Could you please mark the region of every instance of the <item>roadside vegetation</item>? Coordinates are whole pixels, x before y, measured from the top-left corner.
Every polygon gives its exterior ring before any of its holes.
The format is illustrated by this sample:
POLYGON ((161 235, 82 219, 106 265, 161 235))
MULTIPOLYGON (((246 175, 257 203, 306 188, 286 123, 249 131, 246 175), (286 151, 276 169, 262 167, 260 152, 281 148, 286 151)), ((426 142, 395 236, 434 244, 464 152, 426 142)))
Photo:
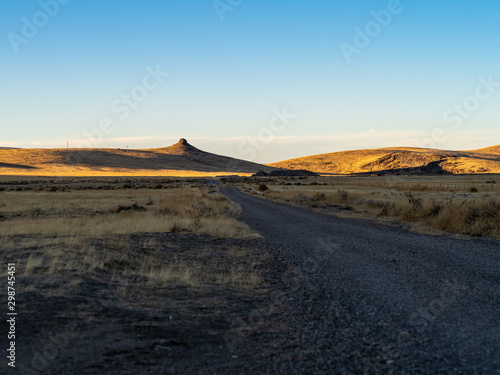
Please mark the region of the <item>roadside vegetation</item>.
POLYGON ((260 181, 248 184, 240 184, 241 190, 273 200, 311 208, 317 211, 344 217, 370 218, 386 223, 405 223, 413 230, 425 233, 436 233, 443 232, 461 235, 487 237, 500 237, 500 176, 445 176, 425 177, 405 176, 375 177, 330 177, 299 179, 279 179, 260 181), (265 183, 267 190, 260 188, 265 183))
MULTIPOLYGON (((150 372, 163 373, 173 362, 182 366, 187 358, 204 358, 207 348, 221 348, 228 358, 245 345, 253 347, 253 331, 245 331, 246 323, 251 320, 267 325, 266 330, 271 331, 279 325, 270 320, 272 300, 269 293, 274 288, 269 252, 256 233, 236 218, 242 208, 220 194, 217 187, 205 180, 153 178, 0 178, 0 250, 3 261, 16 264, 16 308, 23 316, 22 326, 25 333, 17 339, 24 373, 69 373, 68 366, 81 366, 82 361, 94 373, 128 372, 131 363, 150 372)), ((6 280, 7 266, 0 273, 6 280)), ((261 324, 254 329, 259 333, 261 324)))
POLYGON ((76 278, 91 277, 106 274, 116 277, 132 277, 145 284, 158 285, 177 283, 197 287, 205 285, 224 285, 234 287, 253 287, 262 282, 258 269, 262 259, 252 256, 244 246, 245 240, 260 238, 250 228, 236 219, 241 208, 218 192, 217 187, 198 184, 182 183, 167 189, 157 188, 152 189, 134 188, 111 190, 95 189, 61 188, 55 185, 40 191, 29 189, 18 191, 16 188, 0 191, 0 249, 10 260, 18 263, 23 275, 46 275, 76 278), (219 245, 213 245, 215 239, 226 239, 219 245))
POLYGON ((216 192, 198 188, 178 188, 165 190, 99 191, 77 191, 53 193, 45 192, 3 192, 0 196, 0 214, 3 218, 0 235, 7 236, 17 235, 68 236, 81 239, 91 236, 156 232, 180 232, 226 238, 245 238, 253 235, 248 227, 234 218, 240 207, 216 192))

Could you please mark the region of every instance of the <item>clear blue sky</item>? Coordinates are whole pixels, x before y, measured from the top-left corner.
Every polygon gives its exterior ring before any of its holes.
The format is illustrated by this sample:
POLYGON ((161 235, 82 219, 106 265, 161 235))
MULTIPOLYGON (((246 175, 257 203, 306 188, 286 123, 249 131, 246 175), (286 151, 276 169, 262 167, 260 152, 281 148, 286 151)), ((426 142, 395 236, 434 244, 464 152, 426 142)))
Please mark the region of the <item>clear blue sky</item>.
POLYGON ((441 148, 476 148, 500 143, 500 84, 486 87, 480 80, 500 82, 500 2, 496 0, 460 1, 402 0, 383 1, 321 0, 302 1, 288 0, 222 0, 215 3, 211 0, 150 0, 145 2, 126 0, 72 0, 62 5, 56 0, 0 2, 1 146, 38 147, 65 147, 67 139, 74 146, 123 147, 127 144, 136 148, 167 146, 183 136, 197 147, 237 157, 267 162, 308 154, 359 148, 394 146, 423 146, 441 148), (356 44, 357 29, 371 34, 369 45, 356 44), (168 77, 148 78, 148 68, 169 73, 168 77), (133 93, 142 101, 124 102, 123 96, 133 93), (275 111, 284 112, 290 115, 285 122, 276 117, 275 111), (346 58, 347 44, 358 50, 346 58), (371 11, 383 12, 377 22, 371 11), (466 105, 460 113, 455 104, 466 105), (108 126, 99 130, 103 120, 108 126))

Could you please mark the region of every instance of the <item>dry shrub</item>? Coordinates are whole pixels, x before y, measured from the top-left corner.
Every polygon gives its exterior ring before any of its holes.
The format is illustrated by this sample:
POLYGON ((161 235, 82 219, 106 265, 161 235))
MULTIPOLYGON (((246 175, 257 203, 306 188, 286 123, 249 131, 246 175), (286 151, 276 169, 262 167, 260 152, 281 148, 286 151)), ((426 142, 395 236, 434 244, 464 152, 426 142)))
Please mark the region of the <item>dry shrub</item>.
POLYGON ((339 204, 345 204, 349 203, 354 200, 355 197, 350 193, 344 190, 337 190, 336 192, 332 193, 328 193, 324 194, 325 196, 325 200, 324 198, 325 203, 330 204, 338 205, 339 204))
POLYGON ((395 216, 399 215, 402 220, 414 222, 425 221, 431 218, 435 217, 439 215, 443 207, 442 205, 434 201, 425 201, 423 202, 419 200, 417 202, 400 205, 392 205, 392 214, 391 210, 387 210, 385 216, 389 216, 393 215, 395 216))
POLYGON ((432 200, 425 200, 415 197, 411 194, 407 194, 407 200, 394 203, 387 202, 378 204, 378 208, 380 209, 379 216, 384 216, 399 217, 402 221, 413 222, 422 222, 426 224, 430 227, 452 233, 475 236, 485 236, 500 237, 500 201, 493 199, 486 201, 466 201, 468 200, 456 201, 451 200, 439 202, 432 200))
POLYGON ((269 189, 267 185, 264 183, 260 183, 258 186, 258 190, 264 192, 262 191, 267 191, 269 189))
POLYGON ((144 265, 137 274, 147 278, 148 282, 157 285, 164 285, 170 283, 182 284, 191 286, 212 285, 224 285, 236 287, 251 288, 262 284, 263 280, 256 266, 253 262, 232 266, 223 270, 215 270, 206 266, 206 263, 194 263, 188 264, 184 262, 174 261, 176 262, 167 265, 159 266, 156 264, 149 262, 144 265))
POLYGON ((325 193, 315 193, 313 196, 313 200, 317 202, 319 202, 326 201, 327 198, 325 193))
POLYGON ((453 233, 480 236, 500 237, 500 222, 498 214, 499 188, 489 176, 409 176, 397 177, 393 176, 386 178, 370 178, 342 177, 322 178, 326 183, 316 185, 312 188, 311 183, 301 186, 295 185, 292 190, 284 185, 290 185, 284 182, 281 190, 276 187, 264 197, 281 202, 291 202, 322 210, 326 213, 344 216, 370 218, 385 217, 398 221, 419 224, 412 227, 416 230, 428 233, 426 227, 453 233), (338 208, 353 209, 351 213, 339 212, 338 208), (337 209, 331 209, 331 205, 337 209))
POLYGON ((119 205, 116 207, 110 210, 110 213, 119 213, 125 211, 134 211, 138 212, 142 211, 146 211, 146 209, 144 206, 140 206, 136 203, 135 203, 131 205, 119 205))
POLYGON ((399 214, 404 221, 416 221, 421 220, 423 215, 424 215, 424 211, 422 201, 420 198, 416 197, 410 192, 406 193, 407 202, 399 206, 399 214))
POLYGON ((493 236, 500 237, 500 202, 491 198, 490 200, 481 202, 473 201, 451 202, 443 208, 441 213, 436 217, 435 226, 439 229, 450 232, 474 236, 493 236))
POLYGON ((346 191, 342 190, 339 190, 333 193, 329 192, 317 192, 311 196, 306 194, 301 193, 295 195, 294 201, 300 203, 310 203, 313 207, 317 202, 321 202, 325 204, 339 205, 347 204, 354 200, 354 196, 346 191))
POLYGON ((298 203, 306 203, 311 201, 312 199, 311 197, 305 194, 299 194, 295 197, 294 201, 298 203))

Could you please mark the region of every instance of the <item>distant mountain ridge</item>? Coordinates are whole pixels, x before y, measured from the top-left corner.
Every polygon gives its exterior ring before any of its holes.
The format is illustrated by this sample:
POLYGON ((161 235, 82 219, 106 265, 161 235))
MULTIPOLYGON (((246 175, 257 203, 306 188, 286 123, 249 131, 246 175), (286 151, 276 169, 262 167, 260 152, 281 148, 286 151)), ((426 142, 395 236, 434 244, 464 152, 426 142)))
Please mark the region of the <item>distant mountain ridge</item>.
POLYGON ((104 148, 86 149, 28 149, 0 148, 0 175, 69 176, 212 176, 237 174, 250 176, 261 171, 263 176, 283 176, 287 173, 278 173, 279 169, 308 171, 320 174, 337 174, 341 175, 371 173, 383 174, 387 173, 406 174, 459 174, 500 173, 500 146, 494 146, 477 150, 465 151, 456 151, 405 147, 357 150, 321 154, 292 159, 264 165, 207 152, 194 147, 183 138, 179 142, 168 147, 150 149, 134 150, 104 148))
POLYGON ((314 155, 291 159, 269 164, 267 166, 290 169, 305 169, 315 173, 332 174, 386 173, 417 174, 438 174, 442 173, 457 174, 500 173, 500 145, 482 149, 469 151, 454 151, 405 147, 399 148, 389 148, 358 150, 329 153, 314 155))
POLYGON ((0 150, 0 175, 33 175, 100 176, 113 175, 178 176, 212 176, 226 174, 235 174, 250 175, 262 170, 269 172, 276 168, 203 151, 189 144, 183 137, 178 143, 168 147, 152 149, 133 150, 104 148, 88 149, 7 149, 0 150))

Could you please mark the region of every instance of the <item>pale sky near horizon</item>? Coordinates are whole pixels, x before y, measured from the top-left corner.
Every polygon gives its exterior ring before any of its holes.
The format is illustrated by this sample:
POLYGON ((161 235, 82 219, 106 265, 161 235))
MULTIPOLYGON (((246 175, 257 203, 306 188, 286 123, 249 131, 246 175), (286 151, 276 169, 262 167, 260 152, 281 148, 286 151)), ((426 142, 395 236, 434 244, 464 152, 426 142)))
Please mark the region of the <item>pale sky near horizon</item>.
POLYGON ((298 156, 352 149, 397 146, 415 146, 448 149, 473 149, 500 144, 500 21, 500 2, 494 0, 462 1, 401 0, 379 1, 209 0, 131 1, 25 0, 0 2, 1 146, 20 147, 65 147, 68 140, 71 147, 118 147, 145 148, 168 146, 183 137, 196 147, 209 151, 258 162, 271 162, 298 156))

